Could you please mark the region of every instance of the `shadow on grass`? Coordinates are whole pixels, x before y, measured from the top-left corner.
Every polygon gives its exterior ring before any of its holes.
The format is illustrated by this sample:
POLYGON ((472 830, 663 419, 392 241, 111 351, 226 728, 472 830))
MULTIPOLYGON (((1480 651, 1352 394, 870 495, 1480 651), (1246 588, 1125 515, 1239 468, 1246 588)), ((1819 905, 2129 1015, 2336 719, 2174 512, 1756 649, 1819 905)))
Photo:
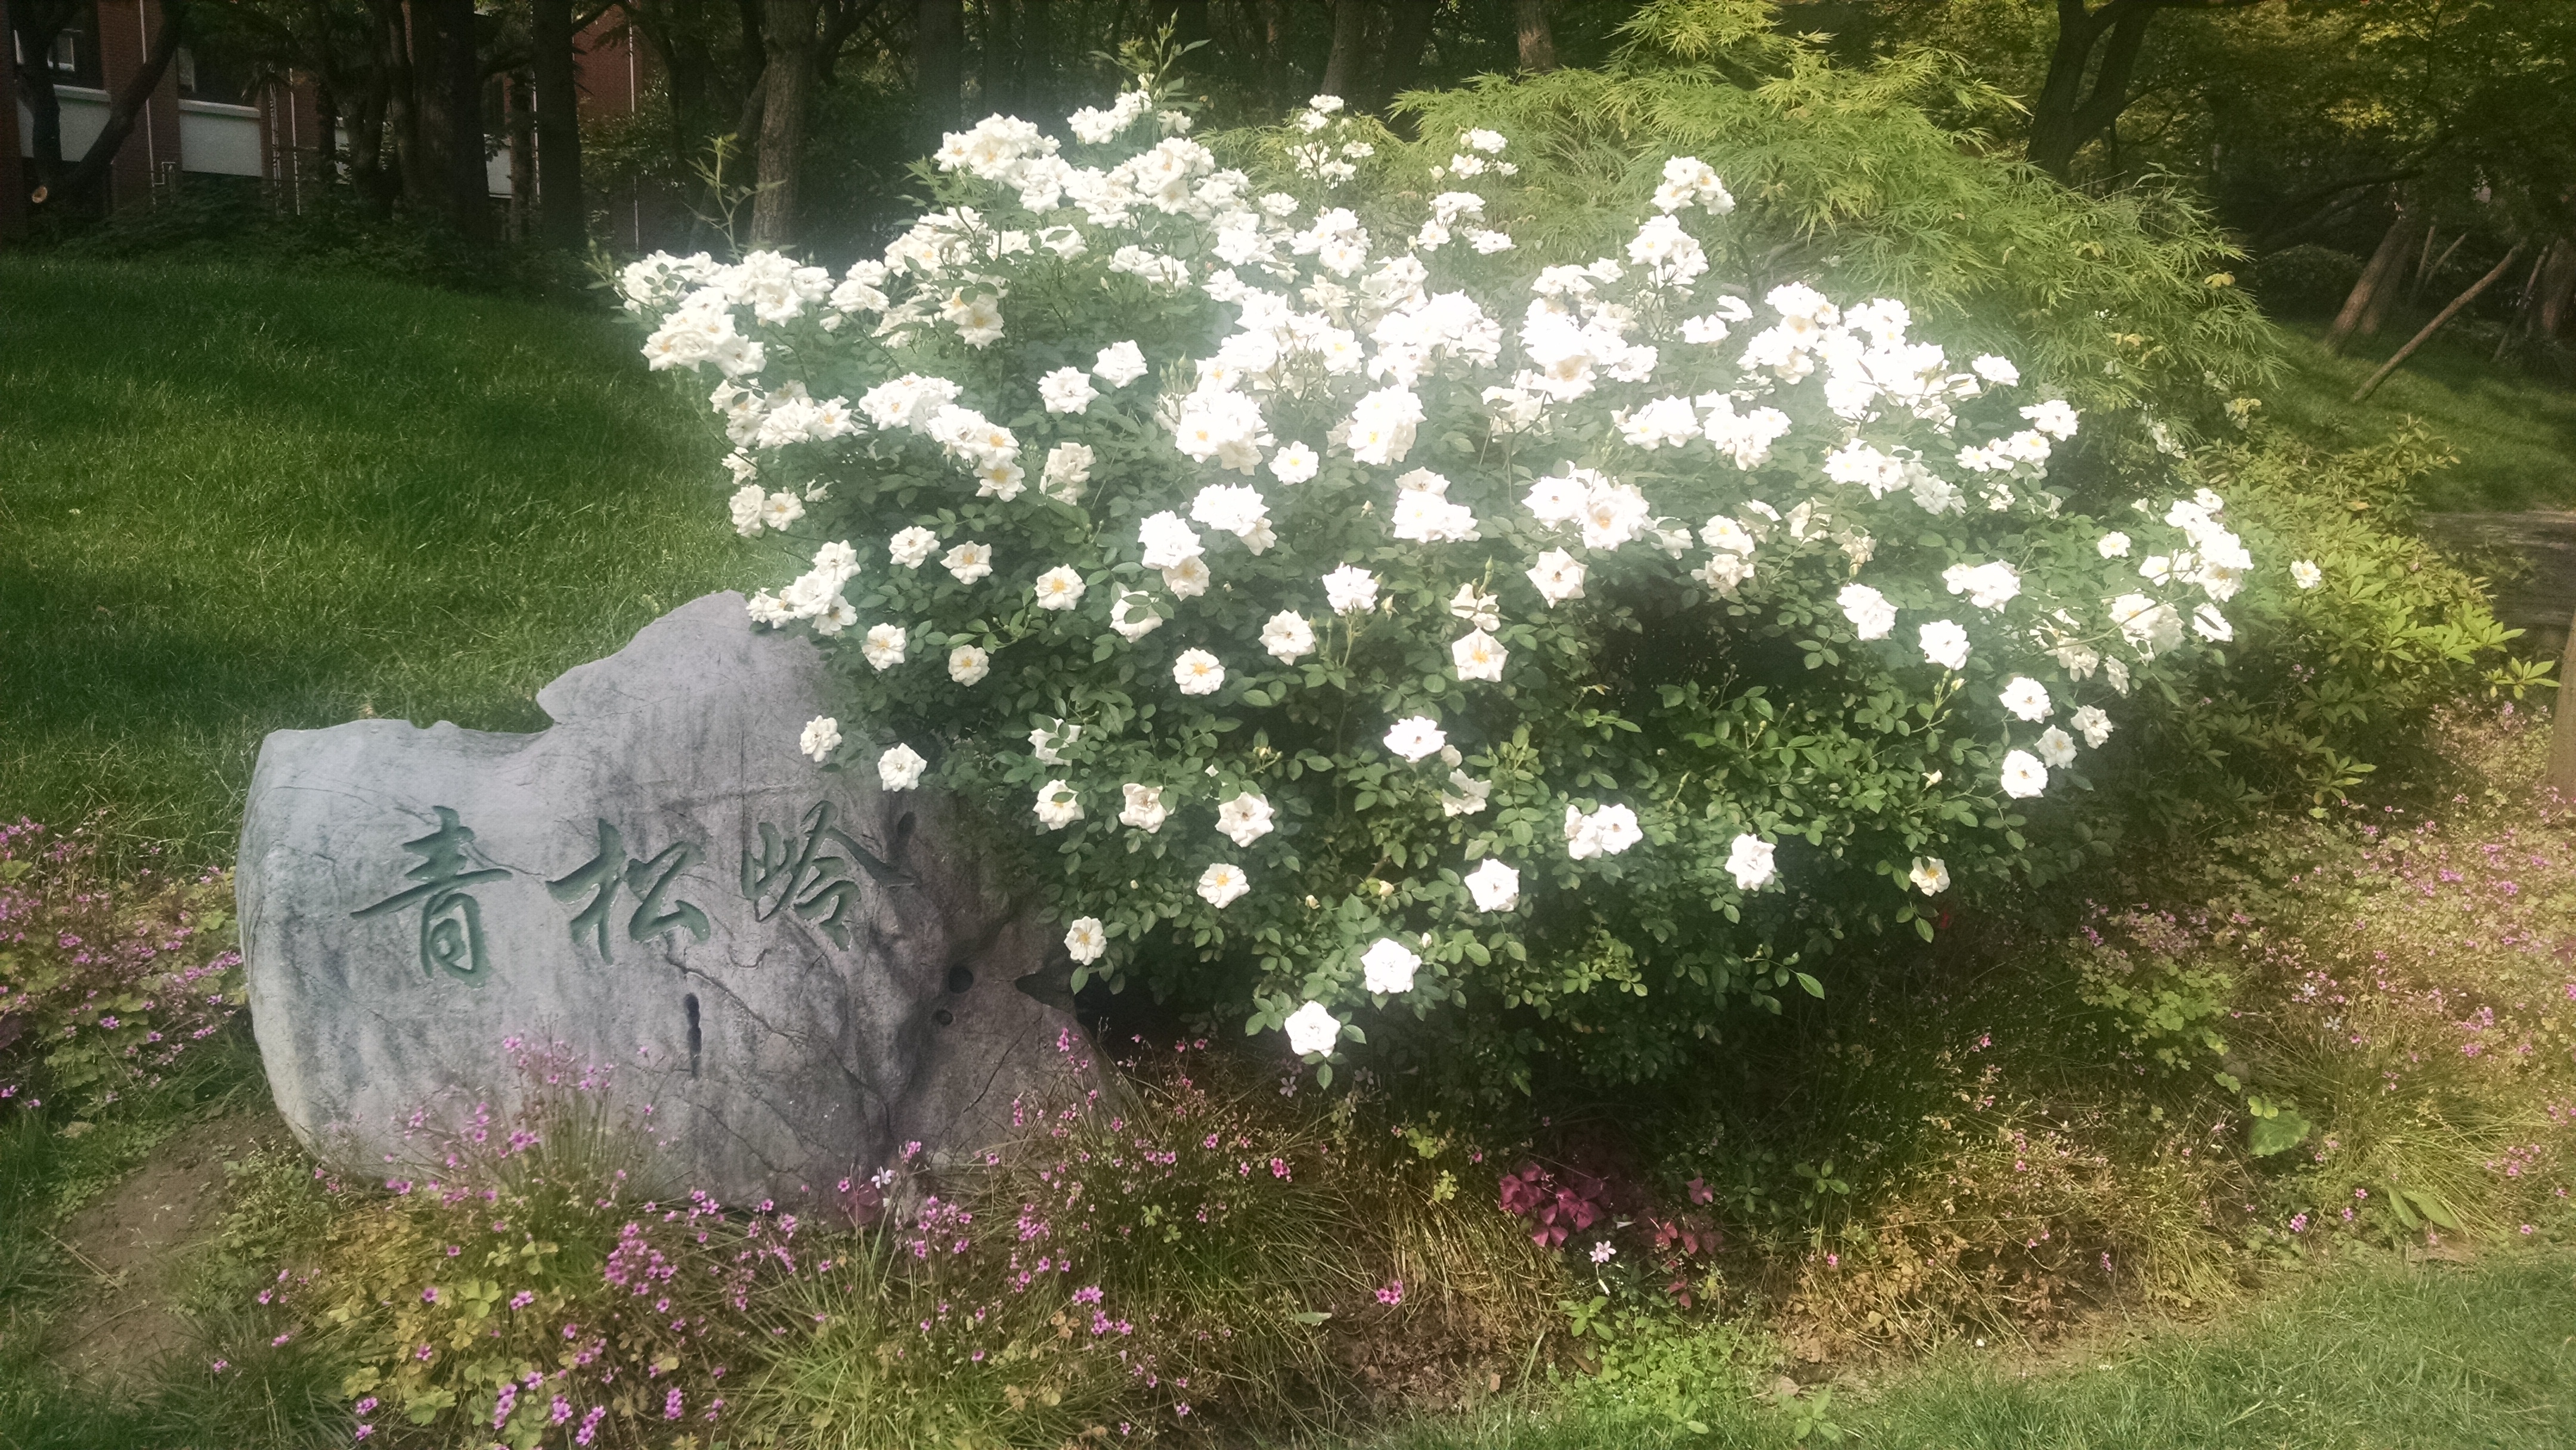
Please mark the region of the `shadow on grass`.
POLYGON ((68 823, 111 804, 119 847, 162 842, 191 864, 226 859, 257 741, 268 729, 323 726, 365 714, 502 729, 540 727, 532 692, 567 667, 612 651, 658 613, 749 577, 749 552, 724 524, 721 433, 672 395, 686 384, 647 373, 619 317, 347 276, 310 279, 165 262, 123 264, 19 256, 0 260, 0 452, 10 477, 0 517, 0 815, 68 823))
POLYGON ((2330 356, 2315 342, 2323 329, 2313 324, 2292 328, 2284 380, 2264 395, 2270 419, 2339 449, 2384 439, 2411 417, 2423 421, 2461 457, 2460 465, 2440 477, 2423 505, 2429 510, 2513 510, 2576 507, 2576 390, 2546 373, 2490 362, 2491 342, 2440 334, 2361 405, 2349 402, 2351 393, 2408 339, 2412 328, 2392 326, 2376 338, 2362 339, 2343 357, 2330 356))

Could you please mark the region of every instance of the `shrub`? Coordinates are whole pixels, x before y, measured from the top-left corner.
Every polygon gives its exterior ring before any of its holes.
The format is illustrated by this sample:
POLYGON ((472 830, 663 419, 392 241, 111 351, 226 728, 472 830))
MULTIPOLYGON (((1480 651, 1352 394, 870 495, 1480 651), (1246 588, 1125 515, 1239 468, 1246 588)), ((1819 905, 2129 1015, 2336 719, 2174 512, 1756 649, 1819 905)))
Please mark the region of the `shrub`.
POLYGON ((2253 266, 2251 292, 2274 314, 2293 317, 2321 316, 2336 311, 2359 278, 2363 261, 2349 253, 2314 244, 2302 244, 2266 254, 2253 266))
POLYGON ((95 842, 83 831, 62 835, 25 820, 0 827, 0 1102, 29 1113, 50 1108, 75 1137, 112 1113, 121 1099, 158 1088, 208 1056, 200 1047, 224 1031, 247 999, 239 952, 234 949, 228 873, 173 878, 149 866, 118 882, 97 871, 95 842))
POLYGON ((841 280, 783 257, 647 259, 622 279, 656 367, 712 368, 736 454, 738 528, 821 543, 805 576, 752 602, 754 619, 814 637, 842 672, 854 726, 807 724, 805 747, 903 790, 926 778, 1018 817, 1085 977, 1224 1007, 1316 1063, 1371 1034, 1484 1082, 1524 1080, 1543 1046, 1611 1079, 1667 1072, 1740 1001, 1823 987, 1810 968, 1848 937, 1931 929, 1924 900, 1958 883, 2050 880, 2081 864, 2111 802, 2090 791, 2096 753, 2202 648, 2291 581, 2244 552, 2214 492, 2165 496, 2112 530, 2070 509, 2047 469, 2079 417, 2004 360, 1913 341, 1902 302, 1841 305, 1794 281, 1757 294, 1743 260, 1765 244, 1714 171, 1687 156, 1628 186, 1624 258, 1542 268, 1506 231, 1521 140, 1473 127, 1433 167, 1324 105, 1247 150, 1280 158, 1259 180, 1182 136, 1118 140, 1166 110, 1142 89, 1072 123, 1099 167, 1072 168, 1033 126, 992 118, 942 150, 937 210, 841 280))

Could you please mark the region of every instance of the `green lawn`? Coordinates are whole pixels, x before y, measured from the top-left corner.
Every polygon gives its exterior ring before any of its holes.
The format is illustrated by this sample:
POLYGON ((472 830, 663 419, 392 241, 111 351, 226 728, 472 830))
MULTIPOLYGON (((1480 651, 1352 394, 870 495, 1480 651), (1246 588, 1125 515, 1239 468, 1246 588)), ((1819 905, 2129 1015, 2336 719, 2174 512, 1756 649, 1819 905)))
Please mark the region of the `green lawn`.
MULTIPOLYGON (((2012 1356, 1967 1349, 1896 1377, 1869 1394, 1834 1396, 1824 1413, 1853 1443, 1877 1450, 2316 1450, 2554 1450, 2576 1442, 2576 1254, 2553 1252, 2497 1255, 2471 1266, 2385 1267, 2333 1276, 2212 1327, 2169 1330, 2056 1358, 2047 1369, 2012 1368, 2012 1356)), ((1796 1443, 1797 1415, 1736 1393, 1699 1410, 1707 1436, 1680 1430, 1665 1411, 1599 1403, 1566 1414, 1505 1414, 1427 1422, 1369 1445, 1371 1450, 1636 1450, 1666 1446, 1789 1447, 1796 1443)), ((1702 1379, 1723 1394, 1744 1376, 1720 1359, 1702 1379)), ((1609 1399, 1596 1385, 1583 1398, 1609 1399)))
POLYGON ((2377 338, 2361 340, 2344 358, 2331 356, 2313 342, 2321 328, 2294 329, 2284 381, 2263 393, 2268 417, 2313 437, 2347 446, 2376 441, 2415 417, 2444 439, 2461 458, 2426 504, 2434 510, 2513 510, 2576 507, 2576 391, 2533 374, 2491 365, 2488 347, 2438 334, 2361 406, 2348 402, 2353 390, 2406 341, 2416 323, 2388 328, 2377 338))
POLYGON ((647 375, 619 318, 365 279, 307 279, 179 264, 78 262, 0 256, 0 738, 0 813, 64 824, 105 809, 120 843, 169 842, 189 861, 226 860, 261 735, 372 714, 503 730, 541 727, 532 692, 563 668, 612 650, 660 611, 743 578, 743 548, 723 525, 717 438, 672 401, 663 378, 647 375))

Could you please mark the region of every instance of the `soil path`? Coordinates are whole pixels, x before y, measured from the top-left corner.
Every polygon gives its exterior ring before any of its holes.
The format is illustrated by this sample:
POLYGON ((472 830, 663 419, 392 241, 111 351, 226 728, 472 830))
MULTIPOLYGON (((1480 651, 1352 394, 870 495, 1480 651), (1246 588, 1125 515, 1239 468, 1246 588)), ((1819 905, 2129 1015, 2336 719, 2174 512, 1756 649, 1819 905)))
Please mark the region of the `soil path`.
POLYGON ((265 1105, 192 1125, 158 1146, 138 1169, 76 1212, 55 1236, 87 1277, 83 1304, 62 1328, 57 1361, 80 1378, 110 1384, 136 1378, 151 1362, 188 1346, 188 1326, 179 1306, 194 1253, 212 1241, 225 1208, 226 1161, 237 1161, 259 1145, 285 1142, 286 1126, 265 1105))

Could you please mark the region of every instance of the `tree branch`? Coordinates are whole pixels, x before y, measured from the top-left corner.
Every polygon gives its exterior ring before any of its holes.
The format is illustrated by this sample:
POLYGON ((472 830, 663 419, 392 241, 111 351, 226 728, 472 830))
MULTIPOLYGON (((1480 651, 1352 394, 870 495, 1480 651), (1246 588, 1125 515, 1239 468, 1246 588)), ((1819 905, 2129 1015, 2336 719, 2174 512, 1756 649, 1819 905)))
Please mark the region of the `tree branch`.
POLYGON ((79 163, 64 176, 59 189, 66 195, 79 195, 102 180, 176 55, 188 13, 186 0, 171 0, 141 67, 114 99, 101 131, 79 163))

